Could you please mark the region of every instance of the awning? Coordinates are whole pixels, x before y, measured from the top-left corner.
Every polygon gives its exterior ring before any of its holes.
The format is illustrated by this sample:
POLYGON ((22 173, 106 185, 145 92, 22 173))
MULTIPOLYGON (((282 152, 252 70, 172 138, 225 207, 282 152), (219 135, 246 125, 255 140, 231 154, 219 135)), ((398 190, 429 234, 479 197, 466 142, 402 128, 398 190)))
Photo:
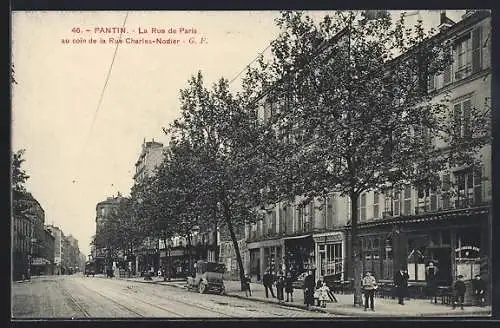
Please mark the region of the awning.
POLYGON ((285 237, 282 239, 287 240, 300 239, 304 239, 309 237, 313 237, 312 236, 311 234, 306 234, 308 235, 293 236, 289 237, 285 237))

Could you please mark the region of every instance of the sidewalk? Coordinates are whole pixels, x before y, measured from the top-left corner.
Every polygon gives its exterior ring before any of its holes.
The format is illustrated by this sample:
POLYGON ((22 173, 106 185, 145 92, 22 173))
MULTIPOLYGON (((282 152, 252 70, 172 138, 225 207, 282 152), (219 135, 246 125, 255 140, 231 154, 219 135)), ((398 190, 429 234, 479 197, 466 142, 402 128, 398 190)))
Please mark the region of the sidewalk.
MULTIPOLYGON (((440 304, 434 304, 427 300, 415 299, 407 300, 404 306, 398 304, 397 299, 375 299, 375 312, 370 311, 366 312, 361 308, 353 306, 353 294, 343 294, 334 296, 338 299, 338 303, 331 302, 326 304, 326 308, 322 308, 313 306, 309 310, 346 316, 361 317, 431 317, 454 316, 465 316, 484 317, 491 316, 491 306, 482 307, 474 306, 466 306, 463 311, 459 308, 453 310, 451 306, 440 304)), ((276 298, 265 298, 265 290, 262 284, 258 283, 251 283, 252 296, 247 298, 241 290, 239 281, 225 281, 226 295, 230 297, 249 299, 261 302, 279 304, 276 298)), ((184 289, 186 284, 185 280, 180 280, 164 282, 163 278, 153 277, 153 281, 145 281, 144 278, 123 278, 127 280, 144 283, 152 283, 170 286, 184 289)), ((294 289, 294 302, 285 302, 280 305, 287 306, 305 309, 307 308, 304 304, 303 292, 299 289, 294 289)), ((274 291, 276 295, 276 289, 274 291)))

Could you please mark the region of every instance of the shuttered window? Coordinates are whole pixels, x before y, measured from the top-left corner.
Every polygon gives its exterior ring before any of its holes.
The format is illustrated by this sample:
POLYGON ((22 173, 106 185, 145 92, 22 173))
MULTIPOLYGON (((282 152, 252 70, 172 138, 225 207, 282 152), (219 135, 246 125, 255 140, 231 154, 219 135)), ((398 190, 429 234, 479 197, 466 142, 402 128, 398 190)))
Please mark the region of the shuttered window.
POLYGON ((472 73, 475 73, 481 70, 482 66, 481 59, 481 41, 482 31, 481 26, 477 26, 479 27, 472 31, 472 73))
POLYGON ((373 218, 379 218, 380 216, 379 198, 379 194, 378 192, 374 192, 373 209, 373 218))
POLYGON ((456 103, 453 106, 453 116, 454 120, 453 124, 454 128, 454 138, 468 138, 472 137, 470 121, 470 117, 472 108, 472 102, 471 98, 469 98, 456 103))
POLYGON ((482 202, 482 168, 478 168, 478 169, 474 171, 474 205, 480 205, 482 202))

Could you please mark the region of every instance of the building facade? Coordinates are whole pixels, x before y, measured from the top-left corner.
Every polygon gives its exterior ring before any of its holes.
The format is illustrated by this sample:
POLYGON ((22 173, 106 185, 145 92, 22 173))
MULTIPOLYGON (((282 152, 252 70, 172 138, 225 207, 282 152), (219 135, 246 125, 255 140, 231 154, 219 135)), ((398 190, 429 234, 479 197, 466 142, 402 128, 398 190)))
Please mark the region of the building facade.
MULTIPOLYGON (((135 164, 135 173, 133 178, 136 185, 142 183, 147 178, 153 177, 156 173, 156 168, 161 165, 165 157, 165 149, 162 143, 153 141, 143 142, 141 152, 138 159, 135 164)), ((163 262, 165 262, 165 256, 161 259, 161 255, 166 255, 165 250, 160 251, 160 242, 157 238, 147 237, 139 248, 135 252, 135 270, 137 274, 152 269, 156 272, 158 271, 163 262)))
MULTIPOLYGON (((361 195, 359 211, 359 232, 362 248, 362 260, 364 271, 371 269, 379 279, 391 280, 394 271, 402 266, 407 268, 412 282, 424 285, 426 280, 425 267, 431 262, 438 266, 438 284, 448 286, 459 275, 463 275, 468 283, 477 274, 491 282, 491 221, 492 185, 491 144, 483 147, 477 155, 481 162, 480 167, 451 167, 440 173, 443 182, 441 187, 427 190, 407 186, 400 190, 389 189, 379 193, 372 191, 361 195)), ((427 90, 432 93, 434 100, 439 101, 447 94, 450 98, 450 113, 460 122, 457 126, 456 136, 467 137, 468 114, 473 107, 487 111, 491 102, 491 24, 490 13, 486 11, 467 12, 461 21, 442 30, 438 36, 452 41, 453 63, 440 76, 430 76, 427 90)), ((438 148, 446 150, 447 144, 436 136, 435 141, 438 148)))
POLYGON ((24 279, 29 277, 30 271, 31 241, 33 237, 33 219, 29 216, 22 214, 17 214, 13 216, 12 245, 12 279, 15 281, 24 279))
POLYGON ((63 270, 62 268, 63 250, 63 243, 64 235, 61 229, 53 225, 49 225, 45 227, 49 230, 54 237, 54 269, 53 274, 57 275, 61 274, 63 270))
MULTIPOLYGON (((99 234, 107 219, 118 212, 119 205, 125 199, 119 193, 115 196, 109 197, 105 200, 100 202, 96 205, 96 236, 99 234)), ((93 246, 92 249, 92 256, 96 266, 96 273, 105 273, 105 269, 107 265, 111 265, 110 253, 105 248, 93 246)), ((68 263, 76 263, 79 255, 79 249, 77 254, 74 247, 68 249, 67 255, 68 263)), ((77 246, 73 240, 68 240, 67 243, 68 247, 71 247, 71 242, 73 242, 73 246, 77 246)))
MULTIPOLYGON (((447 286, 460 274, 469 280, 478 273, 491 282, 491 188, 491 145, 487 145, 477 154, 483 164, 477 171, 469 167, 449 167, 446 172, 440 172, 444 184, 439 188, 424 190, 410 186, 397 191, 390 187, 385 190, 367 192, 361 195, 358 206, 359 236, 361 242, 363 271, 372 271, 379 281, 392 281, 394 272, 403 266, 409 271, 411 285, 425 284, 425 267, 430 261, 439 267, 439 284, 447 286)), ((267 267, 274 271, 285 270, 299 273, 312 268, 317 278, 327 276, 335 280, 352 280, 352 264, 348 260, 350 240, 350 200, 333 194, 323 199, 305 200, 298 197, 290 204, 277 204, 263 211, 264 219, 247 226, 245 233, 247 256, 246 268, 254 280, 260 280, 267 267)), ((466 132, 468 112, 471 108, 488 108, 491 101, 491 26, 490 13, 486 11, 467 12, 459 23, 443 24, 441 31, 436 37, 452 41, 453 63, 442 75, 429 77, 428 90, 438 102, 447 93, 450 97, 450 110, 461 123, 457 132, 463 137, 466 132)), ((262 106, 258 115, 264 119, 272 114, 270 107, 262 106)), ((436 136, 436 146, 445 150, 447 145, 436 136)), ((451 22, 444 16, 446 23, 451 22)))

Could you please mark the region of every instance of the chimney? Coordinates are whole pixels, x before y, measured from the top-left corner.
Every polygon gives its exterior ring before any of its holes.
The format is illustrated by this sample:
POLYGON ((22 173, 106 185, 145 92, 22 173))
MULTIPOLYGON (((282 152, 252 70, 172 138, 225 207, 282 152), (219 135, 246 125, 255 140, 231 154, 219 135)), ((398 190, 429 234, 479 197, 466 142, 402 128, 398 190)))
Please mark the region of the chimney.
POLYGON ((455 22, 446 16, 446 11, 444 10, 442 10, 440 16, 440 23, 438 27, 440 30, 441 31, 442 31, 450 27, 455 24, 455 22))
POLYGON ((465 10, 465 13, 460 17, 463 19, 465 19, 473 15, 478 11, 476 10, 472 10, 468 9, 470 10, 465 10))

